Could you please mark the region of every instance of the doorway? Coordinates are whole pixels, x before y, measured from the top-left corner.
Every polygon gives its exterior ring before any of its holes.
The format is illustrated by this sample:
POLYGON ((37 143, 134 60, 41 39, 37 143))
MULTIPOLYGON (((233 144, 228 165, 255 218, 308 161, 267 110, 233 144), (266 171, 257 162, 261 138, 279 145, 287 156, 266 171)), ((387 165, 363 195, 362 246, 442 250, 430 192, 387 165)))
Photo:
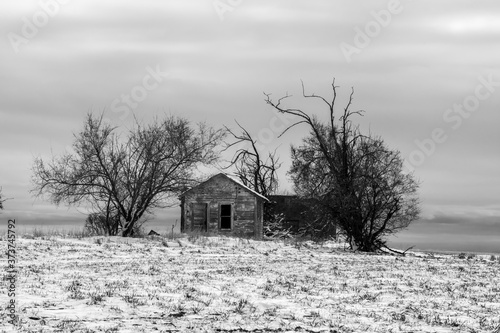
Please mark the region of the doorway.
POLYGON ((208 204, 206 203, 193 203, 192 210, 192 230, 207 231, 208 231, 208 225, 207 216, 208 204))

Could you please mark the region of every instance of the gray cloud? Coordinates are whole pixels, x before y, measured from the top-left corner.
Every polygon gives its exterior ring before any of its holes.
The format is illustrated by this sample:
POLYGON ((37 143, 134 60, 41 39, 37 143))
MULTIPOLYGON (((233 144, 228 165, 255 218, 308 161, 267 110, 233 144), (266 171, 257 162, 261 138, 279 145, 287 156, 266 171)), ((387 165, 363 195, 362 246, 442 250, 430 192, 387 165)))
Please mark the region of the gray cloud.
MULTIPOLYGON (((119 114, 111 110, 112 102, 142 82, 147 67, 159 67, 170 75, 133 111, 139 118, 146 120, 166 112, 182 114, 194 121, 205 120, 215 125, 232 124, 235 118, 255 133, 268 126, 273 113, 263 102, 263 90, 278 97, 288 92, 300 97, 300 79, 304 80, 308 91, 327 95, 333 75, 341 87, 339 102, 345 102, 351 86, 355 87, 354 107, 368 111, 360 120, 362 127, 382 136, 406 157, 418 148, 414 140, 426 140, 436 127, 444 128, 448 138, 414 170, 422 182, 422 202, 425 215, 449 214, 457 208, 482 216, 500 216, 498 166, 500 162, 497 152, 500 95, 497 90, 487 99, 455 130, 442 118, 445 111, 474 93, 479 77, 491 75, 500 82, 498 47, 495 39, 500 28, 497 18, 498 3, 485 0, 480 8, 469 2, 401 1, 402 13, 392 16, 390 23, 347 63, 340 47, 342 43, 354 43, 357 27, 363 30, 376 12, 387 9, 388 1, 363 1, 355 5, 347 1, 320 1, 309 3, 295 0, 274 2, 246 1, 225 14, 222 22, 211 1, 161 2, 73 1, 66 5, 16 54, 7 37, 8 32, 22 33, 23 17, 30 19, 40 8, 38 4, 0 3, 0 44, 3 60, 0 64, 0 155, 0 182, 6 195, 15 194, 15 201, 6 204, 5 214, 18 214, 29 219, 37 215, 38 209, 29 193, 29 172, 33 155, 49 156, 51 147, 56 154, 72 143, 72 134, 80 129, 85 113, 91 110, 102 112, 118 125, 131 123, 130 117, 122 121, 119 114)), ((268 143, 272 149, 278 146, 284 165, 281 175, 284 188, 290 188, 285 176, 289 143, 298 143, 307 130, 299 127, 295 132, 268 143)), ((63 213, 53 207, 54 219, 74 219, 74 210, 63 213)), ((298 98, 294 103, 313 112, 323 113, 317 104, 305 104, 298 98)))

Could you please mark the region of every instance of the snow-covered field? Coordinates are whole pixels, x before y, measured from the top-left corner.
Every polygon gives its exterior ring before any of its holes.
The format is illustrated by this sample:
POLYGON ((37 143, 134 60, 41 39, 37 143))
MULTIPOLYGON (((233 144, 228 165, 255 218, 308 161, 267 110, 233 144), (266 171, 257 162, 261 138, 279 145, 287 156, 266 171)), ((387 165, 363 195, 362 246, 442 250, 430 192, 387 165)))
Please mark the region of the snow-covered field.
MULTIPOLYGON (((51 237, 17 240, 18 269, 17 305, 20 318, 18 332, 360 332, 500 332, 500 256, 467 256, 421 253, 409 253, 405 256, 375 255, 347 252, 338 244, 265 242, 219 237, 197 237, 172 240, 125 239, 100 237, 77 239, 51 237)), ((6 312, 2 311, 0 318, 0 332, 12 332, 6 312)), ((6 280, 1 280, 0 301, 4 310, 8 302, 6 280)), ((7 265, 2 255, 2 266, 7 265)))

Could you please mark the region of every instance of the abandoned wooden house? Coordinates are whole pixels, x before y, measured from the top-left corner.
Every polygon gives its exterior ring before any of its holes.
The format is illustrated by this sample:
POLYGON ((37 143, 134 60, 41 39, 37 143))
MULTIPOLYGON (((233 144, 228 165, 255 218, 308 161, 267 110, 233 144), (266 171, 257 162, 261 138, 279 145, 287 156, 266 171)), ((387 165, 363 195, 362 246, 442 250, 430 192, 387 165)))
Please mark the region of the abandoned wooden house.
POLYGON ((294 233, 297 233, 301 227, 305 226, 306 217, 310 216, 309 208, 305 203, 305 201, 300 199, 297 195, 268 195, 269 202, 265 206, 265 217, 267 220, 271 220, 279 215, 283 219, 282 226, 294 233))
POLYGON ((264 219, 268 221, 277 220, 281 220, 281 228, 286 229, 293 234, 314 235, 314 226, 327 224, 332 226, 329 230, 331 236, 336 237, 337 233, 337 225, 329 218, 324 209, 315 208, 314 200, 302 198, 296 195, 268 195, 269 202, 266 203, 264 209, 264 219))
POLYGON ((268 201, 265 197, 224 173, 220 173, 183 193, 180 197, 181 203, 181 232, 192 231, 203 231, 242 236, 251 236, 259 239, 262 238, 263 226, 263 203, 268 201))

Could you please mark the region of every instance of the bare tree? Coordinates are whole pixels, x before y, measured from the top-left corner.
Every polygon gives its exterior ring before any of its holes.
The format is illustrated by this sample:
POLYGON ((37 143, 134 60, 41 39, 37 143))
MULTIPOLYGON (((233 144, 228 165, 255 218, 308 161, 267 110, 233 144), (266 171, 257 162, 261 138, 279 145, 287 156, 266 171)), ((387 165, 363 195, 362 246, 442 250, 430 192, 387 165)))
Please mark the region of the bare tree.
POLYGON ((324 123, 300 109, 283 107, 283 101, 291 96, 287 95, 275 101, 266 93, 266 102, 279 112, 295 116, 297 121, 284 130, 282 134, 300 124, 307 124, 311 133, 304 139, 301 146, 291 146, 293 164, 290 173, 297 193, 305 198, 312 199, 318 209, 323 211, 329 221, 321 220, 321 226, 328 235, 337 224, 352 246, 362 251, 374 251, 385 247, 384 237, 408 226, 419 214, 417 192, 418 185, 412 174, 403 174, 403 161, 399 152, 388 148, 381 139, 361 134, 359 127, 353 124, 352 119, 354 115, 361 115, 364 111, 351 111, 354 89, 350 94, 349 99, 340 116, 336 119, 335 108, 338 88, 333 80, 332 87, 333 95, 330 100, 314 94, 306 94, 302 82, 302 97, 321 100, 327 106, 329 120, 324 123))
MULTIPOLYGON (((144 216, 151 213, 156 208, 162 208, 174 205, 178 194, 195 181, 194 171, 201 164, 212 164, 219 158, 216 149, 224 137, 224 130, 215 130, 201 123, 195 131, 186 119, 170 116, 161 121, 157 119, 149 125, 143 125, 136 121, 135 127, 129 132, 127 138, 122 140, 121 136, 116 133, 117 129, 104 123, 102 115, 98 117, 88 114, 82 132, 75 136, 74 153, 67 153, 59 157, 53 157, 48 163, 36 157, 33 168, 33 192, 38 196, 49 193, 51 201, 56 204, 65 203, 72 205, 90 204, 94 211, 114 215, 118 218, 122 236, 130 236, 139 220, 144 216)), ((108 221, 114 221, 115 216, 108 221)))
POLYGON ((234 146, 239 145, 240 147, 235 153, 230 163, 226 168, 235 167, 235 173, 242 183, 247 186, 266 197, 274 192, 278 186, 277 170, 280 166, 279 159, 276 155, 276 151, 268 153, 266 157, 258 150, 256 140, 253 139, 249 132, 236 121, 241 131, 240 135, 235 133, 227 127, 225 127, 227 132, 231 134, 236 141, 226 144, 226 150, 234 146))

